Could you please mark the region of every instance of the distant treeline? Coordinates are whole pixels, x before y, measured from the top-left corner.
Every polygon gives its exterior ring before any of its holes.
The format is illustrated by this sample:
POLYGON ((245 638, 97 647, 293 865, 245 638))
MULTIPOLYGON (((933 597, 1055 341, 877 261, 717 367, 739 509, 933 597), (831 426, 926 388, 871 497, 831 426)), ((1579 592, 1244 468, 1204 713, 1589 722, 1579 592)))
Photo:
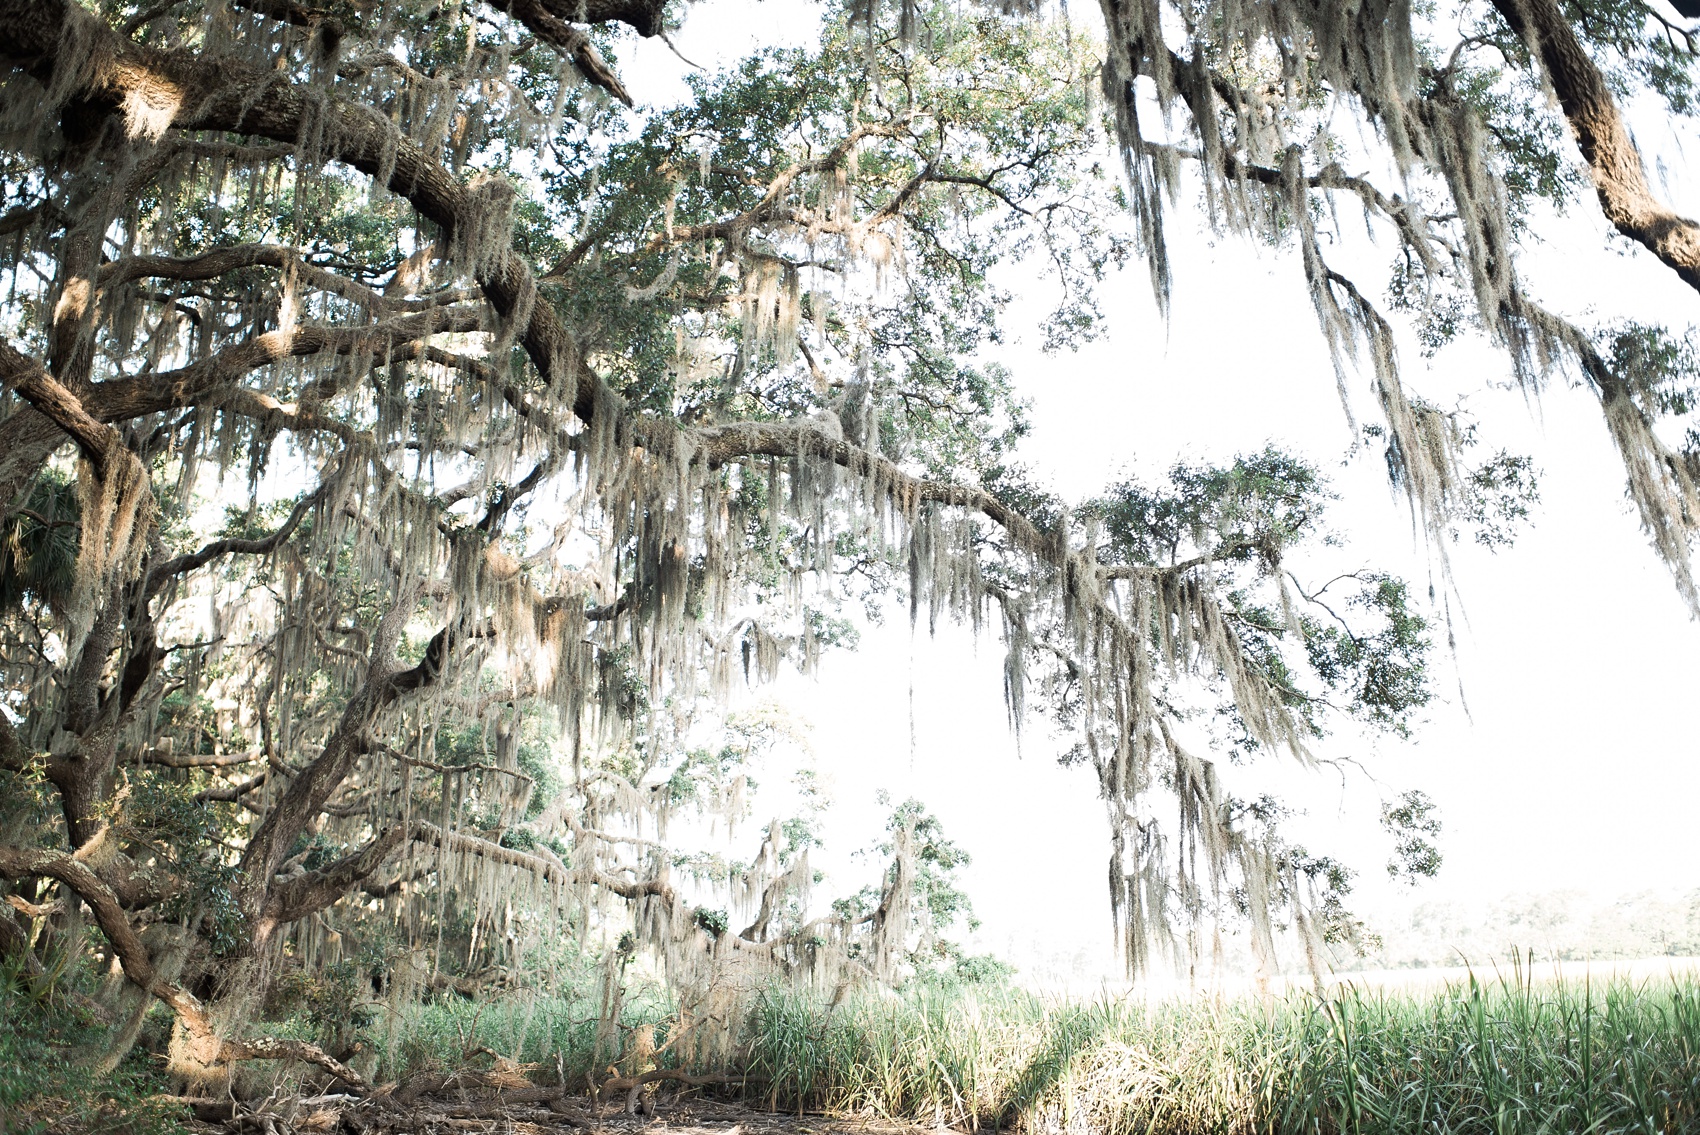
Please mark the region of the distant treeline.
POLYGON ((1645 891, 1606 900, 1580 891, 1556 891, 1531 895, 1511 895, 1491 903, 1430 902, 1416 906, 1407 918, 1373 926, 1382 943, 1364 959, 1365 964, 1398 967, 1457 965, 1460 959, 1477 962, 1531 949, 1540 960, 1570 960, 1700 956, 1700 888, 1685 894, 1645 891))

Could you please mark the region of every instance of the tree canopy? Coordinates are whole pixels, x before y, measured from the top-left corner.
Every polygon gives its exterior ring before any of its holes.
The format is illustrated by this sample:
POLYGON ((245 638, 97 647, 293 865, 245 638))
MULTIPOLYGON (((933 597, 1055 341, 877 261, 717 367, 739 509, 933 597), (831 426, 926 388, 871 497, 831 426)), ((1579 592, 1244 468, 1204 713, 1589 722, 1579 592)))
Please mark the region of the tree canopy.
MULTIPOLYGON (((1344 727, 1405 733, 1431 697, 1443 613, 1380 570, 1306 582, 1289 561, 1330 534, 1322 471, 1275 447, 1065 503, 1019 461, 1026 412, 1000 359, 1011 267, 1051 275, 1047 345, 1063 351, 1115 320, 1096 288, 1121 263, 1143 258, 1161 303, 1170 289, 1163 219, 1186 195, 1216 227, 1296 249, 1350 419, 1356 370, 1373 382, 1363 440, 1381 449, 1440 567, 1458 536, 1508 542, 1536 492, 1529 458, 1480 446, 1472 423, 1406 390, 1394 327, 1434 349, 1463 334, 1486 335, 1531 393, 1562 373, 1598 399, 1644 526, 1690 608, 1700 608, 1688 553, 1700 510, 1691 345, 1631 320, 1589 329, 1543 306, 1515 260, 1541 205, 1597 204, 1621 234, 1700 288, 1697 228, 1658 200, 1623 119, 1629 99, 1693 109, 1692 39, 1634 1, 1495 0, 1458 7, 1104 0, 1101 35, 1040 6, 862 1, 825 10, 819 43, 694 78, 686 105, 638 110, 619 73, 621 49, 692 15, 658 0, 0 0, 2 314, 0 872, 32 908, 56 885, 83 905, 130 983, 133 1020, 157 997, 177 1013, 185 1069, 286 1055, 365 1085, 336 1055, 252 1023, 280 974, 335 962, 346 936, 371 952, 373 972, 421 993, 511 969, 541 937, 616 929, 608 985, 638 949, 658 956, 691 1015, 707 1020, 754 975, 787 974, 838 987, 893 979, 948 954, 961 854, 914 801, 895 808, 879 884, 811 917, 810 816, 776 819, 747 863, 669 844, 669 821, 742 816, 751 760, 782 726, 724 710, 731 691, 853 641, 858 614, 897 599, 917 624, 959 619, 1003 643, 1010 719, 1048 714, 1097 772, 1111 832, 1110 893, 1130 966, 1160 946, 1195 952, 1210 921, 1240 920, 1263 957, 1283 924, 1311 944, 1352 935, 1343 866, 1285 840, 1278 801, 1234 792, 1232 765, 1271 757, 1313 761, 1316 737, 1344 727), (1358 223, 1397 242, 1386 280, 1352 280, 1328 263, 1331 242, 1358 223)), ((1433 816, 1415 797, 1388 808, 1408 872, 1433 871, 1433 816)), ((0 918, 0 949, 31 958, 33 932, 0 918)))

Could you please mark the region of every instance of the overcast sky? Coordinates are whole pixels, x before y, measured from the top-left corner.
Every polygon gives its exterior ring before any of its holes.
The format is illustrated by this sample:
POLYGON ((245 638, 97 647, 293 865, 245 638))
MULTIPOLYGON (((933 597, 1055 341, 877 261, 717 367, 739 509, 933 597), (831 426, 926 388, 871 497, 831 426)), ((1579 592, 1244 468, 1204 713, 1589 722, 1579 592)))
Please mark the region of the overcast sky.
MULTIPOLYGON (((1407 387, 1447 406, 1464 391, 1489 445, 1535 456, 1544 499, 1532 527, 1509 552, 1458 547, 1452 565, 1463 605, 1455 672, 1443 661, 1439 701, 1413 741, 1324 746, 1324 755, 1363 761, 1366 773, 1308 773, 1284 787, 1309 810, 1299 829, 1313 851, 1339 854, 1362 870, 1361 901, 1373 924, 1417 902, 1574 888, 1602 894, 1700 888, 1696 806, 1700 801, 1700 744, 1694 722, 1700 684, 1700 635, 1643 536, 1622 490, 1623 476, 1592 397, 1558 383, 1535 403, 1506 387, 1505 361, 1479 343, 1449 348, 1430 364, 1410 350, 1403 357, 1407 387), (1446 826, 1442 876, 1413 892, 1378 880, 1388 850, 1374 823, 1378 798, 1409 787, 1422 787, 1439 803, 1446 826)), ((1350 536, 1341 567, 1376 566, 1424 583, 1430 568, 1403 504, 1390 495, 1377 456, 1342 463, 1352 440, 1295 256, 1203 234, 1185 198, 1170 217, 1175 279, 1171 321, 1159 320, 1140 264, 1105 289, 1111 333, 1075 355, 1046 356, 1036 348, 1048 296, 1037 293, 1011 313, 1013 345, 999 355, 1032 401, 1034 429, 1024 454, 1061 494, 1079 500, 1124 471, 1152 478, 1179 457, 1223 459, 1274 441, 1329 470, 1342 497, 1333 523, 1350 536)), ((824 863, 842 880, 857 870, 846 853, 870 840, 877 790, 924 799, 975 858, 966 883, 984 922, 981 943, 1026 958, 1081 949, 1096 963, 1108 962, 1107 830, 1091 772, 1056 767, 1057 739, 1030 732, 1019 751, 1004 722, 998 643, 955 629, 912 637, 902 618, 865 636, 859 653, 829 656, 815 679, 786 679, 769 692, 813 727, 815 761, 833 780, 836 801, 824 863)), ((1525 252, 1518 269, 1541 301, 1582 322, 1630 315, 1683 328, 1694 318, 1695 295, 1649 257, 1613 242, 1590 199, 1539 226, 1549 243, 1525 252)), ((713 0, 692 6, 678 45, 685 56, 714 68, 759 45, 808 42, 816 26, 806 4, 713 0)), ((621 60, 640 104, 681 98, 683 65, 662 45, 644 42, 621 60)), ((1339 263, 1374 295, 1392 247, 1336 250, 1339 263)), ((1700 214, 1700 200, 1673 176, 1664 188, 1678 212, 1700 214)))

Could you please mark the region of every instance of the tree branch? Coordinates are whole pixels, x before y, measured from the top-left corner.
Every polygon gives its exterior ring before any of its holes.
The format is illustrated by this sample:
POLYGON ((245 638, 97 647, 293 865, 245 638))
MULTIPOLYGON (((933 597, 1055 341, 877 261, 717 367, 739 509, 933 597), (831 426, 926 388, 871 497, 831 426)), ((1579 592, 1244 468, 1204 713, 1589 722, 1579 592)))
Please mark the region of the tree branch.
POLYGON ((150 596, 158 593, 170 579, 198 569, 218 557, 234 554, 265 555, 270 553, 292 534, 309 509, 325 497, 329 487, 328 482, 299 500, 283 524, 267 536, 249 539, 229 538, 212 541, 196 552, 177 556, 150 570, 148 574, 147 592, 150 596))
POLYGON ((491 7, 510 13, 535 35, 571 61, 586 80, 603 89, 629 107, 634 105, 632 98, 617 75, 601 56, 586 33, 572 26, 550 9, 544 0, 485 0, 491 7))
POLYGON ((251 1059, 289 1059, 312 1063, 341 1078, 358 1092, 368 1090, 364 1078, 311 1043, 283 1038, 222 1039, 198 998, 162 977, 114 892, 88 866, 73 855, 61 851, 0 847, 0 875, 9 878, 55 878, 65 885, 91 908, 127 979, 173 1008, 189 1033, 191 1054, 206 1065, 251 1059))
POLYGON ((293 922, 332 905, 380 868, 407 835, 406 825, 398 823, 383 831, 360 849, 325 867, 273 887, 268 897, 268 917, 281 925, 293 922))
POLYGON ((56 380, 46 369, 5 342, 0 341, 0 384, 11 390, 51 421, 76 442, 99 478, 105 480, 111 463, 124 448, 117 430, 91 416, 80 398, 56 380))
POLYGON ((255 751, 238 754, 181 754, 161 752, 157 748, 140 753, 140 760, 146 764, 179 769, 204 768, 222 768, 251 763, 264 759, 263 751, 255 751))
POLYGON ((1652 194, 1640 156, 1600 70, 1587 53, 1556 0, 1493 0, 1494 7, 1540 62, 1586 162, 1604 214, 1619 231, 1650 250, 1690 286, 1700 291, 1700 225, 1671 211, 1652 194))

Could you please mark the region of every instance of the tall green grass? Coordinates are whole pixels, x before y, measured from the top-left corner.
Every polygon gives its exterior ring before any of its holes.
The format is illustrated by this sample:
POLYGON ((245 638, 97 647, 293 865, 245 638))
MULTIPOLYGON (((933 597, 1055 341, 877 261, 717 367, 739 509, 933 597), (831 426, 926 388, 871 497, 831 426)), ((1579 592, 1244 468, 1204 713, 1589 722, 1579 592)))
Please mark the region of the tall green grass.
POLYGON ((108 1075, 98 1075, 78 1063, 87 1059, 105 1042, 108 1026, 70 997, 64 970, 50 969, 47 977, 32 975, 9 963, 0 963, 0 1135, 56 1135, 68 1131, 86 1135, 170 1135, 181 1130, 175 1119, 178 1110, 151 1098, 168 1088, 165 1080, 143 1052, 139 1050, 108 1075))
MULTIPOLYGON (((1108 998, 1082 1004, 1011 989, 924 988, 897 995, 853 997, 831 1009, 819 996, 775 989, 759 994, 745 1019, 731 1070, 744 1078, 729 1088, 754 1103, 784 1110, 864 1115, 929 1125, 1008 1128, 1047 1133, 1477 1133, 1503 1135, 1700 1132, 1700 982, 1685 976, 1635 984, 1540 981, 1517 972, 1424 993, 1374 993, 1353 989, 1274 1001, 1212 1001, 1154 1007, 1108 998)), ((473 1040, 505 1054, 580 1076, 590 1068, 595 1032, 593 1007, 561 1001, 485 1009, 474 1024, 470 1006, 419 1009, 405 1027, 414 1056, 436 1044, 465 1049, 473 1040)), ((628 1009, 627 1029, 667 1024, 666 1003, 655 1000, 628 1009)))

